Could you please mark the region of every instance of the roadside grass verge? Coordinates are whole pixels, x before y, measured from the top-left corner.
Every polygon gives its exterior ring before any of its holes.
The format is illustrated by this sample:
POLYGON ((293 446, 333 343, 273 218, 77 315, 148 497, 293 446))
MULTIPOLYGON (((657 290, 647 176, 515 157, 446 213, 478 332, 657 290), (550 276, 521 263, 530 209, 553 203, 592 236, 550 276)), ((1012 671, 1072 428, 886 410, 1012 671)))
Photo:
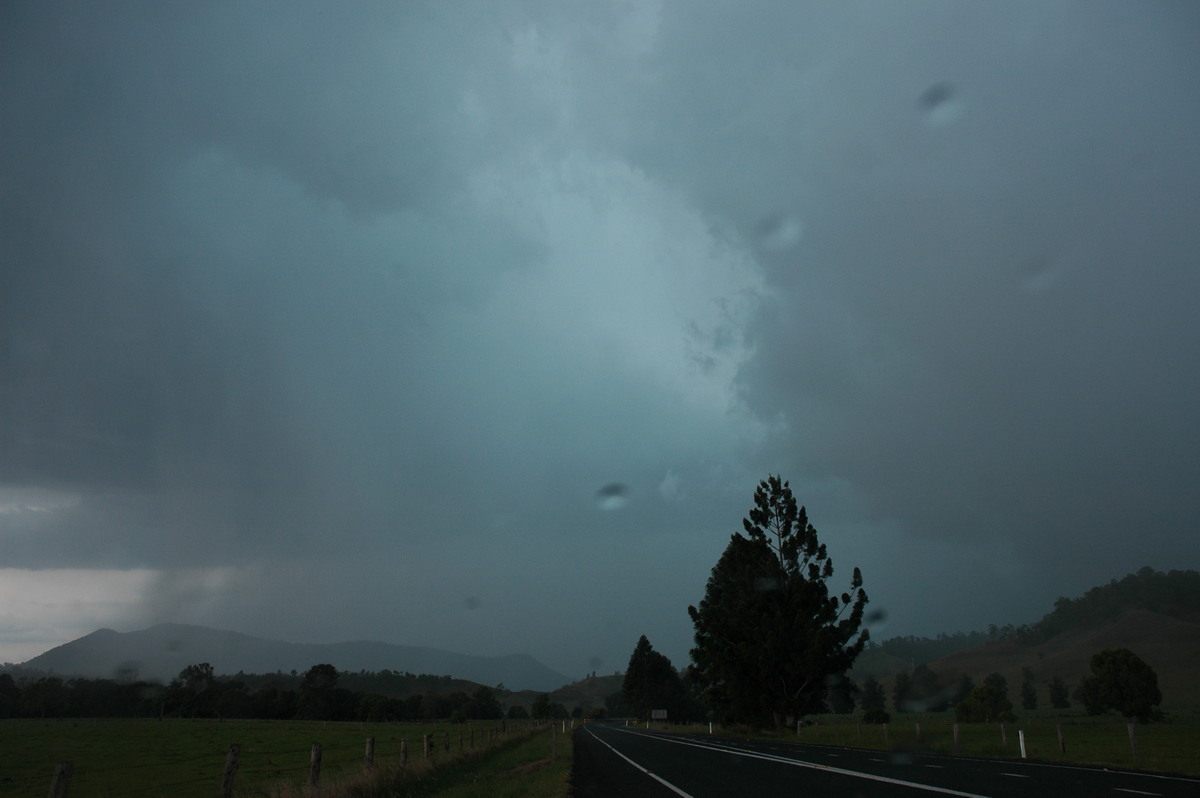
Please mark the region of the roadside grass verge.
POLYGON ((477 722, 473 724, 426 723, 376 723, 301 721, 150 719, 3 719, 0 726, 0 797, 46 794, 57 762, 70 761, 75 765, 69 793, 74 798, 159 798, 212 798, 218 791, 229 746, 236 742, 242 747, 234 794, 241 798, 282 796, 297 785, 307 785, 312 743, 322 745, 320 789, 360 776, 363 771, 366 739, 374 736, 377 771, 398 768, 402 741, 407 741, 408 769, 415 775, 429 768, 423 757, 423 735, 431 734, 434 745, 432 764, 446 763, 457 755, 501 747, 526 732, 509 722, 507 735, 499 733, 500 721, 477 722), (471 748, 471 729, 475 732, 475 748, 471 748))
MULTIPOLYGON (((825 715, 809 717, 798 735, 795 729, 757 732, 746 727, 713 727, 713 734, 888 751, 896 754, 927 753, 998 759, 1021 759, 1020 733, 1024 731, 1026 758, 1043 762, 1085 765, 1195 776, 1200 776, 1200 713, 1190 710, 1169 715, 1165 721, 1135 726, 1136 754, 1124 719, 1113 716, 1089 716, 1076 714, 1032 713, 1002 725, 998 723, 959 723, 959 744, 955 745, 952 714, 902 715, 885 726, 860 723, 854 715, 825 715), (1062 729, 1065 752, 1060 748, 1058 730, 1062 729)), ((668 726, 670 731, 707 735, 708 725, 668 726)))

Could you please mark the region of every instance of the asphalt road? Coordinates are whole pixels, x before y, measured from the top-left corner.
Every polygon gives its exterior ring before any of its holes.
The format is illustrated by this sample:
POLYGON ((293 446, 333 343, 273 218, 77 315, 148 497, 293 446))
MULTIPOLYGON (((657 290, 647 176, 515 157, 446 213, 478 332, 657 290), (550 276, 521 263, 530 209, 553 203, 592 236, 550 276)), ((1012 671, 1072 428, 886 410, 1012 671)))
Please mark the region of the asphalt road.
POLYGON ((1200 780, 1145 774, 1007 760, 987 760, 924 754, 902 755, 856 749, 714 737, 666 734, 590 723, 574 732, 573 795, 579 798, 714 798, 718 796, 828 796, 832 798, 864 798, 877 796, 999 798, 1052 796, 1066 798, 1127 798, 1131 796, 1200 797, 1200 780))

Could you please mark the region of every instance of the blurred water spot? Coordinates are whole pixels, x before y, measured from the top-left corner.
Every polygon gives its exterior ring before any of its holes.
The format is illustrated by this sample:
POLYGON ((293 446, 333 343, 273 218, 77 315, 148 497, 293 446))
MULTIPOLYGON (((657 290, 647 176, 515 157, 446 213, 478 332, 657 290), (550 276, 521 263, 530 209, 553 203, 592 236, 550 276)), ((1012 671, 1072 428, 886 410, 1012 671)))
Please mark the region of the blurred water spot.
POLYGON ((911 754, 906 752, 897 751, 890 754, 890 762, 894 765, 908 765, 912 764, 913 758, 911 754))
POLYGON ((965 106, 955 86, 949 82, 940 82, 932 85, 921 94, 918 101, 918 107, 922 112, 925 123, 931 127, 945 127, 959 120, 965 111, 965 106))
POLYGON ((760 577, 755 580, 755 589, 759 592, 767 592, 777 590, 781 587, 778 577, 760 577))
POLYGON ((611 511, 623 508, 628 502, 629 488, 621 483, 614 482, 604 486, 597 491, 595 499, 597 508, 606 511, 611 511))
POLYGON ((473 610, 478 609, 481 603, 480 599, 475 596, 468 596, 465 600, 465 607, 469 610, 473 610))
POLYGON ((792 248, 803 238, 803 225, 793 214, 781 213, 771 215, 760 221, 756 228, 756 233, 761 244, 765 249, 776 252, 792 248))
POLYGON ((602 667, 603 663, 603 658, 597 655, 593 655, 589 660, 589 665, 593 671, 598 671, 602 667))

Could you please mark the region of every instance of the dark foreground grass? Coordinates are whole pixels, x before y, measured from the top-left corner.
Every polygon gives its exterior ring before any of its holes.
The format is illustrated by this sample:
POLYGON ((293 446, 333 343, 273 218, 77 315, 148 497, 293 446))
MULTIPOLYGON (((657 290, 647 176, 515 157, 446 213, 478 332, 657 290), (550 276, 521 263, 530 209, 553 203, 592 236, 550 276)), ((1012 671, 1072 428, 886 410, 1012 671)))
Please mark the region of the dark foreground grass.
MULTIPOLYGON (((1136 749, 1131 744, 1126 720, 1112 716, 1060 715, 1034 712, 1002 725, 998 723, 960 724, 957 746, 954 738, 953 717, 948 714, 900 716, 885 726, 862 724, 853 716, 817 716, 797 734, 795 729, 777 732, 756 733, 744 728, 713 729, 715 733, 738 736, 749 736, 906 753, 924 752, 990 758, 1021 758, 1020 739, 1023 731, 1027 758, 1052 763, 1076 764, 1196 776, 1200 776, 1200 713, 1190 710, 1170 714, 1165 721, 1135 726, 1136 749), (1058 730, 1062 731, 1065 751, 1060 747, 1058 730)), ((674 730, 707 733, 707 727, 678 727, 674 730)))
POLYGON ((432 763, 437 764, 469 751, 473 727, 476 748, 495 747, 524 733, 509 726, 507 735, 499 734, 499 721, 477 724, 375 724, 286 721, 244 721, 120 719, 0 720, 0 796, 46 795, 57 763, 70 760, 75 767, 70 790, 71 798, 158 798, 213 798, 218 790, 230 744, 241 744, 240 765, 235 783, 237 796, 282 796, 308 781, 312 743, 322 744, 321 785, 332 784, 363 771, 366 739, 375 737, 375 760, 380 771, 399 765, 402 740, 407 740, 409 770, 422 771, 428 767, 423 758, 423 736, 430 733, 436 743, 432 763))

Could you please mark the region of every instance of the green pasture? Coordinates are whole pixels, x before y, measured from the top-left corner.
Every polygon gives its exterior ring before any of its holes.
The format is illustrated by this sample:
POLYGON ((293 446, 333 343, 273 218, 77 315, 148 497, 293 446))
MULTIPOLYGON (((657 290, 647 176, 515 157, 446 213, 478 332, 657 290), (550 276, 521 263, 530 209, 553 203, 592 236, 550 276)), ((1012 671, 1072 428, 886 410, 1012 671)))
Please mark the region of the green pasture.
MULTIPOLYGON (((957 747, 953 732, 954 720, 950 714, 895 716, 887 726, 860 723, 854 716, 828 715, 810 717, 797 736, 796 729, 758 734, 743 728, 713 728, 716 734, 792 740, 817 744, 883 750, 901 754, 923 752, 989 758, 1020 758, 1020 732, 1024 732, 1027 759, 1033 760, 1200 776, 1200 712, 1189 710, 1169 715, 1165 721, 1135 726, 1136 753, 1131 745, 1126 720, 1115 716, 1068 715, 1033 712, 1007 723, 960 723, 957 747), (1062 729, 1065 752, 1060 748, 1058 729, 1062 729)), ((706 733, 706 727, 672 726, 672 730, 706 733)))
MULTIPOLYGON (((0 796, 46 795, 57 763, 71 760, 74 770, 70 785, 71 798, 156 798, 160 796, 213 798, 218 792, 230 744, 242 746, 235 793, 239 796, 275 796, 298 784, 307 784, 313 742, 322 744, 320 784, 332 783, 344 775, 363 771, 366 739, 375 737, 375 762, 380 769, 399 765, 402 741, 407 740, 409 768, 424 767, 423 736, 432 733, 435 743, 432 761, 446 760, 470 748, 473 728, 476 749, 501 742, 499 720, 473 724, 425 723, 341 723, 312 721, 101 719, 66 719, 56 720, 0 719, 0 796), (450 751, 445 750, 448 735, 450 751)), ((521 734, 509 723, 508 739, 521 734)))

